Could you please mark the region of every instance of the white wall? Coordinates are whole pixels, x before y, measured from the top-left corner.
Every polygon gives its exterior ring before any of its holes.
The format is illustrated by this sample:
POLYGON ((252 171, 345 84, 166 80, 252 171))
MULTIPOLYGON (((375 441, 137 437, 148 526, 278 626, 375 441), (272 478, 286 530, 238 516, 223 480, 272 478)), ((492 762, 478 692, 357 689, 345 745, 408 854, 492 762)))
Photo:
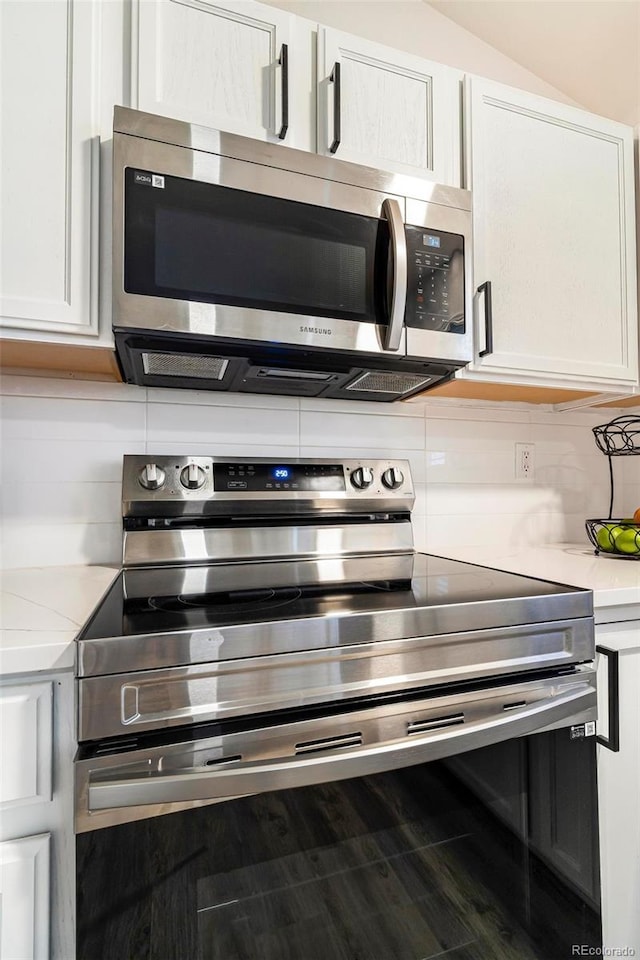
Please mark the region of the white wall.
MULTIPOLYGON (((605 516, 608 505, 608 477, 605 458, 595 449, 590 427, 611 417, 613 412, 556 414, 533 408, 433 400, 409 404, 350 403, 150 389, 122 385, 6 375, 2 381, 3 438, 1 520, 4 531, 4 565, 8 567, 117 562, 120 554, 120 480, 123 453, 206 454, 237 456, 393 456, 409 458, 416 486, 415 531, 418 548, 448 554, 463 546, 489 543, 510 548, 518 544, 583 540, 583 518, 605 516), (514 443, 534 442, 536 461, 535 483, 514 481, 514 443)), ((624 516, 640 505, 639 487, 620 484, 619 510, 624 516)))
POLYGON ((569 97, 421 0, 262 0, 267 3, 318 23, 351 33, 441 63, 563 102, 575 104, 569 97))

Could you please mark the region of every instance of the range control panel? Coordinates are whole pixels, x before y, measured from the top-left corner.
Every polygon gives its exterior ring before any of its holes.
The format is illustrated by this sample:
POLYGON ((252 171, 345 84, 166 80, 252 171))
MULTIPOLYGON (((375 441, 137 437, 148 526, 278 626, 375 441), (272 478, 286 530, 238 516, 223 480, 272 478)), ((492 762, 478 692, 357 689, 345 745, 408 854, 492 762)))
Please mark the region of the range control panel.
POLYGON ((345 472, 342 464, 310 463, 294 463, 288 462, 276 463, 244 462, 216 463, 213 467, 214 473, 214 489, 229 491, 285 491, 289 490, 324 491, 345 491, 345 472))
POLYGON ((215 504, 246 503, 305 502, 313 508, 327 498, 344 503, 360 504, 365 501, 389 508, 411 509, 414 494, 409 465, 407 460, 367 459, 352 459, 339 462, 327 459, 290 459, 240 458, 232 460, 220 457, 146 456, 125 456, 123 467, 123 515, 152 514, 152 505, 165 507, 157 513, 164 516, 172 514, 171 503, 182 506, 174 512, 184 514, 189 502, 201 505, 193 512, 216 512, 215 504))
POLYGON ((465 333, 464 302, 464 237, 455 234, 407 225, 406 229, 408 267, 408 283, 405 319, 409 327, 455 333, 465 333))

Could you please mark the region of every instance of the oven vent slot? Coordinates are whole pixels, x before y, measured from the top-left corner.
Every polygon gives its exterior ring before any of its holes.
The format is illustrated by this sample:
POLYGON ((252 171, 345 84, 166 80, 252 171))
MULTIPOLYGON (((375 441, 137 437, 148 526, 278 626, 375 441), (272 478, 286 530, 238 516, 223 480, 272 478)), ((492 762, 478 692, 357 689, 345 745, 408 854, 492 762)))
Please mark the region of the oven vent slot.
POLYGON ((139 747, 138 739, 119 740, 115 741, 111 740, 98 746, 95 751, 95 756, 108 755, 117 752, 123 752, 129 750, 135 749, 139 747))
POLYGON ((527 702, 526 700, 521 700, 523 701, 519 701, 503 705, 503 711, 507 711, 519 708, 525 706, 527 702))
POLYGON ((339 748, 344 748, 363 745, 362 735, 359 731, 354 733, 302 742, 295 745, 295 755, 312 753, 339 748))
POLYGON ((464 713, 457 713, 436 718, 412 721, 407 724, 407 735, 410 735, 462 724, 464 723, 465 717, 464 713))
POLYGON ((216 758, 209 759, 205 761, 204 765, 209 767, 213 766, 217 766, 233 762, 241 761, 243 755, 233 755, 231 756, 227 756, 216 758))
POLYGON ((143 352, 142 358, 144 373, 154 375, 170 377, 182 377, 213 380, 223 380, 229 360, 213 356, 185 354, 175 354, 143 352))
POLYGON ((365 392, 402 395, 416 389, 420 386, 425 386, 432 381, 434 377, 426 377, 414 374, 380 371, 368 371, 358 377, 345 388, 347 391, 354 390, 365 392))

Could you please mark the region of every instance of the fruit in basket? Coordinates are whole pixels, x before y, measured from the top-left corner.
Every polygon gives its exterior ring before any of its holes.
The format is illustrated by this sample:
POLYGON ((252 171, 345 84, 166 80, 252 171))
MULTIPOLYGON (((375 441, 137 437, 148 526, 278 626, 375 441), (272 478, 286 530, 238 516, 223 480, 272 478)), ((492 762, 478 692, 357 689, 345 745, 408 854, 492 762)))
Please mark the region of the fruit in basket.
POLYGON ((633 522, 636 524, 640 525, 640 507, 638 507, 635 512, 633 518, 633 522))
POLYGON ((626 554, 640 554, 640 525, 635 525, 622 529, 615 536, 615 549, 626 554))
POLYGON ((614 550, 617 536, 622 532, 623 528, 616 523, 604 523, 598 530, 596 536, 598 547, 605 552, 613 552, 614 550))

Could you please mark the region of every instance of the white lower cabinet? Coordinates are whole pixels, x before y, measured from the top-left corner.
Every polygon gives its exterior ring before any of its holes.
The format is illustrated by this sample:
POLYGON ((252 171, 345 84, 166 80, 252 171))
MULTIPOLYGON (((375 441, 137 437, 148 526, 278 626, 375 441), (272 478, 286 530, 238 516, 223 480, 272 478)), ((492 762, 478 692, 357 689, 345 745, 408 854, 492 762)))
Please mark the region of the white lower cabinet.
MULTIPOLYGON (((604 948, 629 948, 628 956, 640 956, 640 620, 600 625, 596 629, 596 644, 617 655, 619 739, 619 749, 616 753, 601 744, 598 749, 598 774, 603 932, 604 948)), ((608 680, 609 656, 598 653, 599 715, 598 734, 608 739, 615 735, 615 731, 609 728, 609 697, 612 692, 608 680)))
POLYGON ((50 834, 43 834, 11 841, 0 842, 0 897, 2 908, 0 915, 0 957, 4 960, 47 960, 49 953, 50 900, 49 895, 50 834))
POLYGON ((75 954, 75 868, 73 822, 73 756, 75 748, 73 678, 70 672, 46 677, 14 676, 0 682, 0 728, 2 739, 0 764, 0 960, 72 960, 75 954))

